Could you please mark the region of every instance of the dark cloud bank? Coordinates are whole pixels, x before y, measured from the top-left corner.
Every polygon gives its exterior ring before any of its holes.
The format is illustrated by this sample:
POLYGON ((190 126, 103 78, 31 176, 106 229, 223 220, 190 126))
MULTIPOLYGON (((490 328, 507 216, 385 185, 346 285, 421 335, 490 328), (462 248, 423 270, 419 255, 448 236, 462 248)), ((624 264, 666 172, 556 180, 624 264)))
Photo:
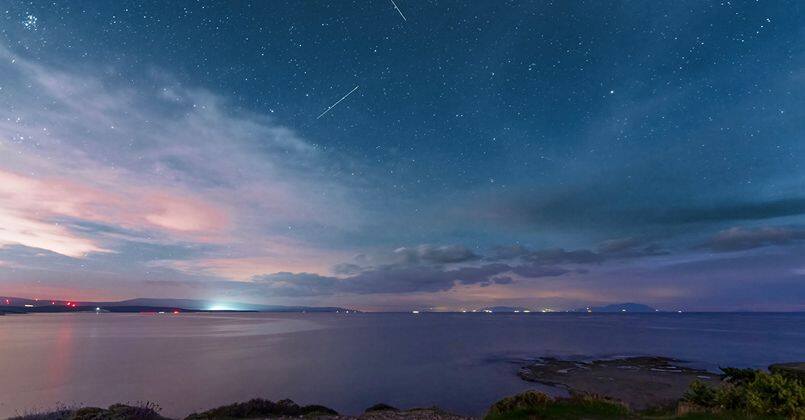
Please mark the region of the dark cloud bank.
POLYGON ((736 227, 722 231, 713 236, 704 246, 704 247, 717 252, 725 252, 745 250, 769 246, 789 245, 801 241, 805 241, 805 228, 797 227, 765 227, 749 229, 736 227))
POLYGON ((447 291, 458 285, 475 285, 508 284, 514 282, 513 275, 527 279, 535 279, 562 276, 569 273, 585 273, 588 265, 597 265, 609 260, 654 256, 664 254, 658 246, 633 239, 623 239, 603 243, 595 250, 574 250, 556 249, 532 250, 520 245, 495 248, 486 256, 479 255, 467 248, 459 245, 437 247, 426 245, 410 248, 399 248, 393 252, 391 263, 370 266, 348 263, 335 266, 334 272, 345 277, 326 276, 317 274, 282 272, 255 276, 250 285, 271 296, 300 297, 345 294, 364 294, 434 292, 447 291))

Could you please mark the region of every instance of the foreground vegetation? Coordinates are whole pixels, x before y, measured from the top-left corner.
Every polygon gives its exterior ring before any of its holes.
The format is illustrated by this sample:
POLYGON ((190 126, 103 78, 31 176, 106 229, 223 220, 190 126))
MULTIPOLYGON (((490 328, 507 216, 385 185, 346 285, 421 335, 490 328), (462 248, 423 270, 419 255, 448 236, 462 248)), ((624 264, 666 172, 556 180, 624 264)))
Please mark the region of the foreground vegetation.
POLYGON ((787 375, 783 372, 771 373, 756 370, 724 368, 724 383, 718 388, 713 388, 700 382, 694 382, 683 397, 683 407, 687 405, 688 409, 693 412, 716 413, 736 413, 748 416, 756 416, 770 418, 782 418, 805 419, 805 386, 799 378, 792 375, 787 375))
MULTIPOLYGON (((772 369, 771 373, 757 370, 724 368, 723 383, 717 388, 698 381, 692 383, 677 405, 672 407, 661 407, 637 412, 629 409, 624 403, 602 396, 579 394, 566 398, 557 398, 535 391, 529 391, 500 400, 490 407, 484 420, 547 419, 689 419, 784 419, 805 420, 805 385, 800 372, 772 369)), ((331 409, 319 405, 300 406, 289 400, 274 402, 258 398, 244 403, 237 403, 190 415, 187 420, 280 418, 359 419, 373 420, 392 419, 405 419, 452 420, 462 417, 436 409, 416 409, 402 411, 380 403, 359 416, 343 416, 331 409)), ((165 420, 159 413, 159 407, 153 404, 140 404, 133 406, 118 404, 105 409, 97 408, 64 408, 51 412, 21 416, 13 420, 165 420)))
POLYGON ((553 398, 545 394, 534 391, 529 391, 503 399, 492 405, 484 420, 546 419, 614 419, 627 418, 633 416, 627 406, 620 402, 603 397, 586 395, 575 395, 569 398, 553 398))
POLYGON ((798 371, 773 370, 772 374, 761 370, 723 368, 722 385, 716 388, 699 381, 694 381, 675 407, 658 407, 638 412, 631 411, 625 404, 605 397, 589 395, 575 395, 568 398, 553 398, 542 393, 530 391, 504 399, 492 405, 484 420, 549 419, 723 419, 786 419, 805 420, 805 385, 798 371))

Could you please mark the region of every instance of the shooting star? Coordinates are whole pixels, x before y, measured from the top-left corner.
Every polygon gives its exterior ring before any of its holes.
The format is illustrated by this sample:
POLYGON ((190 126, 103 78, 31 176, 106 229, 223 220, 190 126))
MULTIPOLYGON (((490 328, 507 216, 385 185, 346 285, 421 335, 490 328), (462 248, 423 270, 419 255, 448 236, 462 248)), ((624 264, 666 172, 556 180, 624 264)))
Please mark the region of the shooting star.
POLYGON ((398 12, 403 19, 403 20, 407 22, 407 20, 406 18, 397 5, 394 0, 390 0, 394 7, 398 12))
POLYGON ((332 109, 345 99, 350 95, 356 90, 360 87, 356 85, 353 89, 336 102, 332 105, 327 108, 324 112, 319 115, 316 119, 320 118, 326 114, 332 109))

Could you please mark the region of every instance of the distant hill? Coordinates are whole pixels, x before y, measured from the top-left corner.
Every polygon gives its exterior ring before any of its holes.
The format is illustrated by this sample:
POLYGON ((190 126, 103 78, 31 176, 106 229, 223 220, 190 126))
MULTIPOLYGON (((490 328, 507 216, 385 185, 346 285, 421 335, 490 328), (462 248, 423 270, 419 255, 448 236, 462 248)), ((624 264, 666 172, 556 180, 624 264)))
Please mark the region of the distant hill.
POLYGON ((0 297, 0 312, 16 313, 23 312, 64 312, 70 310, 94 310, 98 308, 112 312, 128 312, 159 311, 177 309, 188 311, 246 311, 269 312, 359 312, 352 309, 337 307, 320 307, 298 306, 266 305, 244 303, 186 299, 148 298, 140 298, 121 301, 101 302, 83 301, 47 300, 37 300, 14 297, 0 297), (69 307, 73 309, 64 310, 69 307))
POLYGON ((650 306, 638 303, 618 303, 602 306, 594 306, 576 309, 574 312, 599 312, 604 313, 627 312, 643 313, 652 312, 657 312, 658 310, 650 306))

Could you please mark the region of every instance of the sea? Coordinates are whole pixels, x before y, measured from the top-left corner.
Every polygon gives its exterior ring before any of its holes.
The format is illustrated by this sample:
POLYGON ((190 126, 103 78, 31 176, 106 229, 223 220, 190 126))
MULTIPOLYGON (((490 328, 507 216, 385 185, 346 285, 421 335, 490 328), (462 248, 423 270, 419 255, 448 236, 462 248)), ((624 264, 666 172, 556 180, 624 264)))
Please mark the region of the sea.
POLYGON ((529 313, 497 314, 475 313, 298 313, 294 314, 252 313, 142 314, 76 313, 0 316, 0 418, 81 405, 107 406, 113 403, 151 402, 161 406, 163 416, 177 417, 250 398, 291 399, 301 404, 321 404, 347 414, 356 414, 379 402, 402 408, 436 406, 459 414, 481 415, 496 399, 528 389, 554 390, 519 379, 518 368, 540 356, 587 359, 656 354, 681 359, 690 365, 715 370, 722 366, 763 368, 774 362, 805 361, 805 313, 651 313, 647 314, 529 313))

